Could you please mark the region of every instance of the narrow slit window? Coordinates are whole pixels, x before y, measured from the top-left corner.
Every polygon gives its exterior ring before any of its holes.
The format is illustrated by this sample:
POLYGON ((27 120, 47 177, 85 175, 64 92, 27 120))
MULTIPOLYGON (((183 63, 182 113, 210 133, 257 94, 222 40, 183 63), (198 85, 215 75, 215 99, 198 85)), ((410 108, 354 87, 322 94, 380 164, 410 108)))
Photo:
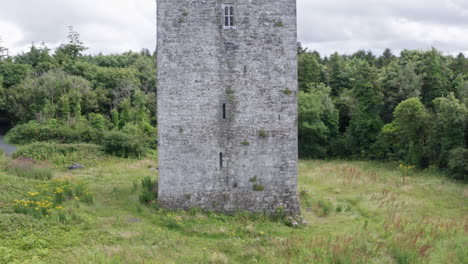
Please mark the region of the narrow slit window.
POLYGON ((223 154, 222 151, 219 155, 220 168, 223 168, 223 154))
POLYGON ((224 102, 223 107, 223 119, 226 119, 226 105, 224 102))
POLYGON ((231 29, 235 27, 234 14, 234 6, 231 4, 225 4, 227 5, 223 5, 223 15, 224 19, 223 20, 223 25, 225 29, 231 29))

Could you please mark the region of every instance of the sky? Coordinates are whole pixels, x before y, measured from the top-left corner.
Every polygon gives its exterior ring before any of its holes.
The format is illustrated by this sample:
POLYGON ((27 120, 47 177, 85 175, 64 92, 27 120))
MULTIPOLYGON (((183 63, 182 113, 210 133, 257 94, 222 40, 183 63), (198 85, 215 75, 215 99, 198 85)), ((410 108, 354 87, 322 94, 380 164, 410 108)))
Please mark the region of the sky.
MULTIPOLYGON (((434 47, 446 54, 457 54, 463 51, 468 57, 468 0, 297 0, 298 10, 298 40, 311 50, 316 50, 322 54, 328 55, 336 51, 340 53, 351 54, 359 50, 370 50, 380 55, 385 48, 390 48, 396 54, 405 49, 427 50, 434 47)), ((43 42, 51 49, 67 41, 68 26, 72 26, 81 36, 81 40, 90 48, 87 53, 117 53, 131 50, 138 51, 144 48, 154 51, 156 40, 156 4, 154 0, 0 0, 0 37, 3 41, 2 46, 9 48, 11 54, 27 51, 32 43, 39 44, 43 42)))

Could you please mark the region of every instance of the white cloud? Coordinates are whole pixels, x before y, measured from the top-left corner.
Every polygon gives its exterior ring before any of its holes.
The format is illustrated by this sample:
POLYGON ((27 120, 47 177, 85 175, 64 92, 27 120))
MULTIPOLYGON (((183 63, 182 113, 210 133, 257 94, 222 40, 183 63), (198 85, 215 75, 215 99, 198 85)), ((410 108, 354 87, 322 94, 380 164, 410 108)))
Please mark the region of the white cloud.
MULTIPOLYGON (((329 0, 325 1, 315 0, 298 0, 299 41, 323 54, 329 54, 335 52, 352 53, 360 49, 371 50, 378 53, 389 47, 396 53, 403 49, 428 49, 433 46, 444 52, 455 53, 466 50, 468 46, 468 0, 329 0)), ((71 25, 81 34, 81 40, 91 49, 89 53, 112 53, 133 50, 137 51, 143 48, 154 50, 156 41, 156 0, 20 0, 8 1, 4 0, 0 12, 0 35, 12 52, 25 51, 32 42, 46 42, 52 49, 67 40, 67 27, 71 25)))

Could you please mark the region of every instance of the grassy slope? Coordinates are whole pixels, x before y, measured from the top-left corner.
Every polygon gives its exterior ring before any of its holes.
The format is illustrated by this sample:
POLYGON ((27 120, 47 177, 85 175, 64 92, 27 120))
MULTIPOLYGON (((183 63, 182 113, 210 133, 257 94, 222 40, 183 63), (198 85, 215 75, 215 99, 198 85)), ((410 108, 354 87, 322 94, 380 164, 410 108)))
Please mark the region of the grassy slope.
POLYGON ((142 206, 138 200, 138 182, 145 176, 156 176, 156 172, 148 168, 157 165, 152 161, 139 161, 111 159, 91 168, 72 172, 56 172, 56 178, 70 176, 87 183, 94 194, 95 205, 82 204, 77 208, 67 203, 65 212, 75 215, 78 220, 65 224, 59 223, 55 218, 37 219, 28 215, 14 214, 10 203, 15 199, 25 199, 28 191, 36 191, 39 181, 19 178, 0 171, 0 263, 224 263, 458 263, 468 263, 468 250, 462 246, 468 244, 468 189, 466 185, 453 183, 446 179, 429 173, 416 173, 390 165, 367 162, 347 162, 301 161, 300 166, 300 189, 302 200, 303 214, 309 224, 306 228, 294 229, 262 217, 243 214, 232 216, 201 213, 195 210, 191 212, 170 212, 142 206), (403 180, 402 174, 413 174, 403 180))

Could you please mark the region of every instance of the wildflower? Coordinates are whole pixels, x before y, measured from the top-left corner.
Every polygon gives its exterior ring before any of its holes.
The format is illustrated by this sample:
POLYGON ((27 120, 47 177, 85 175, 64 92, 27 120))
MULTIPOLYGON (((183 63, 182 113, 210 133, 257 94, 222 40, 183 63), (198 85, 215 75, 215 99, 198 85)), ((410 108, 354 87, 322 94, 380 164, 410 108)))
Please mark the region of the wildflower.
POLYGON ((58 206, 56 207, 55 208, 55 209, 60 210, 64 210, 64 207, 62 206, 58 206))
POLYGON ((264 232, 262 231, 259 233, 262 235, 264 235, 264 232))
POLYGON ((79 201, 81 199, 78 197, 73 198, 77 201, 79 201))

